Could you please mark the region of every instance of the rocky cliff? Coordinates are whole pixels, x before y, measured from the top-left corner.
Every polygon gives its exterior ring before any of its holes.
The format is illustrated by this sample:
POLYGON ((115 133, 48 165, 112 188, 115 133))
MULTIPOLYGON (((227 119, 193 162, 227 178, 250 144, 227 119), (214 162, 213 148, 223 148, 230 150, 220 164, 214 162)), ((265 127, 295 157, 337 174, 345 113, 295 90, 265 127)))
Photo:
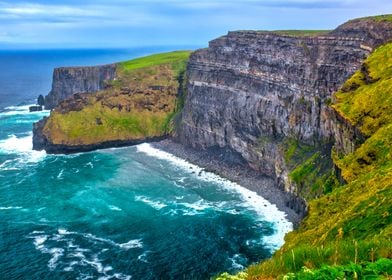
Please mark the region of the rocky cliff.
POLYGON ((111 81, 116 78, 116 64, 107 65, 88 67, 70 67, 56 68, 53 73, 53 77, 52 88, 49 94, 45 98, 44 105, 46 109, 54 109, 59 103, 59 102, 71 96, 76 93, 92 93, 104 89, 106 82, 111 81))
POLYGON ((172 120, 178 111, 177 97, 181 94, 183 76, 190 51, 178 51, 149 56, 111 65, 92 67, 68 68, 59 68, 54 71, 53 89, 45 99, 45 106, 50 108, 55 106, 48 117, 34 124, 33 131, 33 149, 38 150, 45 150, 49 153, 70 153, 88 151, 104 148, 138 144, 142 142, 162 139, 170 133, 172 126, 172 120))
POLYGON ((356 134, 340 124, 328 105, 331 101, 331 96, 361 65, 363 61, 375 47, 392 39, 391 23, 369 19, 363 19, 358 21, 350 21, 326 35, 297 37, 277 33, 248 31, 229 32, 226 36, 211 41, 208 48, 196 51, 190 58, 187 74, 188 78, 187 95, 178 134, 179 140, 186 145, 202 149, 213 147, 228 148, 242 156, 253 169, 273 178, 280 187, 297 194, 300 192, 290 178, 286 153, 283 143, 285 139, 294 139, 302 143, 314 146, 322 146, 334 142, 335 133, 340 131, 352 135, 356 134))

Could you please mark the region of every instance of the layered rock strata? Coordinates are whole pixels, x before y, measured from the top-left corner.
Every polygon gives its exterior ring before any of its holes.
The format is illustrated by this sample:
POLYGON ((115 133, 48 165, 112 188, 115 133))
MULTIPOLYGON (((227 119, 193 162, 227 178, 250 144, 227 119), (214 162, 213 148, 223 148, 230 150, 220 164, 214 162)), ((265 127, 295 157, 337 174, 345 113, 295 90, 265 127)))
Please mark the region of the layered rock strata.
POLYGON ((360 24, 352 20, 326 35, 313 37, 295 37, 266 32, 246 31, 230 32, 225 36, 211 41, 208 48, 196 51, 190 58, 187 75, 188 79, 187 94, 181 122, 178 132, 178 138, 181 143, 200 149, 207 149, 213 147, 228 148, 241 155, 252 168, 276 180, 277 185, 289 192, 297 194, 296 186, 290 181, 284 157, 280 144, 282 139, 292 138, 305 143, 316 145, 336 141, 343 144, 346 135, 352 135, 350 143, 345 143, 347 152, 353 149, 351 141, 355 141, 356 132, 351 128, 343 125, 333 111, 328 109, 331 96, 354 72, 360 68, 361 64, 374 48, 392 38, 391 24, 369 20, 361 20, 360 24))
POLYGON ((116 76, 116 71, 117 65, 115 64, 89 67, 68 67, 56 68, 53 73, 53 77, 52 88, 48 95, 45 98, 44 104, 45 108, 50 110, 54 108, 62 101, 76 93, 93 93, 104 89, 107 82, 114 80, 116 76))

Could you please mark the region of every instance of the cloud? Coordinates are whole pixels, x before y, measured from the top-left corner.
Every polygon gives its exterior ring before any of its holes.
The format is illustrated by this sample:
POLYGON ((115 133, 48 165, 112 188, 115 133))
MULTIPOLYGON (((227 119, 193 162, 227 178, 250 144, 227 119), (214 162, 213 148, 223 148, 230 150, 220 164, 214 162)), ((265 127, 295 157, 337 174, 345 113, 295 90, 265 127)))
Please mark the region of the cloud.
POLYGON ((388 12, 392 10, 392 0, 238 0, 82 0, 0 0, 0 43, 8 41, 21 43, 56 44, 63 46, 67 44, 80 45, 112 44, 122 46, 169 43, 173 44, 182 43, 205 43, 217 36, 224 34, 229 30, 252 29, 330 29, 347 20, 352 18, 388 12))
POLYGON ((82 6, 76 7, 64 5, 41 4, 31 3, 14 3, 0 2, 0 19, 12 21, 32 21, 55 22, 69 22, 78 21, 82 19, 102 18, 106 17, 102 10, 96 8, 91 6, 82 6))
MULTIPOLYGON (((366 1, 358 0, 243 0, 239 1, 233 0, 171 0, 164 1, 158 0, 151 0, 139 1, 137 0, 130 2, 134 5, 142 3, 146 5, 156 5, 176 7, 186 9, 206 10, 211 9, 225 9, 229 7, 269 7, 294 8, 309 9, 326 9, 342 7, 352 7, 359 4, 367 3, 366 1)), ((130 3, 126 0, 113 0, 113 3, 130 3)))

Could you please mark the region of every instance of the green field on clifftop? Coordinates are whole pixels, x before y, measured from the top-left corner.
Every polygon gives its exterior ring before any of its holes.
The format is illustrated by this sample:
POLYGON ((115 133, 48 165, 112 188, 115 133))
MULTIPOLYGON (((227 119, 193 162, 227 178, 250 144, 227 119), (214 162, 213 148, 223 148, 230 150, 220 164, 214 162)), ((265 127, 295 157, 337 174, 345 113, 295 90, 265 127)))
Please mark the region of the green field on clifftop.
POLYGON ((272 31, 272 32, 277 34, 290 36, 299 37, 307 37, 320 36, 328 34, 331 30, 274 30, 276 31, 272 31))
POLYGON ((177 75, 183 71, 185 71, 186 61, 188 60, 190 53, 189 51, 175 51, 173 52, 156 54, 145 57, 138 58, 120 63, 118 64, 121 66, 122 70, 128 73, 137 69, 167 64, 167 65, 171 65, 173 70, 177 75))

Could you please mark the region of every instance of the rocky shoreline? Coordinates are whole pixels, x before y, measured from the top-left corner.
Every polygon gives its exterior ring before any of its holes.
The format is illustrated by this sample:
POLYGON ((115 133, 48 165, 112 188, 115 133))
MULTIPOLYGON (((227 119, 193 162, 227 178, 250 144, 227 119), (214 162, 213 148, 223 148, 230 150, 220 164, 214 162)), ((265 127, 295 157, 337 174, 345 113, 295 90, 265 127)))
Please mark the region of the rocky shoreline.
POLYGON ((294 197, 293 195, 285 192, 277 187, 274 180, 261 174, 247 166, 246 162, 238 155, 229 150, 216 148, 204 150, 198 150, 185 146, 170 139, 166 139, 161 141, 150 143, 153 147, 164 151, 186 160, 203 168, 207 171, 212 172, 239 184, 244 187, 255 192, 272 203, 276 205, 278 209, 286 213, 286 217, 293 225, 296 229, 306 213, 304 209, 299 209, 295 207, 298 203, 299 198, 294 197))

